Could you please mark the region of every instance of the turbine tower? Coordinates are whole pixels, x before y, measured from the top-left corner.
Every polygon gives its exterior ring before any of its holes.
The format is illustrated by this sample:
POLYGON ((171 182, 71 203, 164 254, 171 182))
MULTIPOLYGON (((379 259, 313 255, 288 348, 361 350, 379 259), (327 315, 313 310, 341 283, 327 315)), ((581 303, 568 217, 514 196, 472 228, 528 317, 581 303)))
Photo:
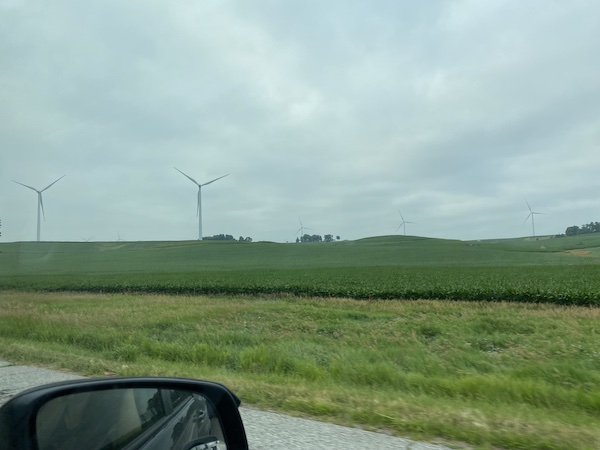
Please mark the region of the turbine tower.
POLYGON ((38 193, 38 197, 37 220, 37 241, 40 242, 41 228, 41 215, 43 215, 45 221, 45 214, 43 205, 42 192, 48 189, 66 175, 62 176, 47 186, 43 189, 39 190, 33 187, 24 184, 17 181, 13 180, 13 182, 28 188, 38 193))
POLYGON ((541 213, 533 211, 527 200, 525 200, 527 205, 530 212, 529 214, 523 223, 524 225, 531 216, 531 218, 533 237, 535 237, 535 230, 534 215, 539 214, 537 215, 542 214, 544 213, 541 213))
POLYGON ((197 215, 199 219, 199 235, 198 240, 203 240, 202 229, 202 218, 201 197, 201 188, 216 181, 229 175, 229 174, 224 175, 220 177, 214 179, 208 182, 201 184, 180 170, 175 167, 175 169, 194 183, 198 186, 197 203, 197 215))
POLYGON ((406 230, 405 225, 408 223, 413 223, 415 222, 406 221, 403 216, 400 210, 399 209, 399 213, 402 219, 402 221, 401 223, 396 230, 397 232, 402 226, 404 236, 406 236, 406 230))

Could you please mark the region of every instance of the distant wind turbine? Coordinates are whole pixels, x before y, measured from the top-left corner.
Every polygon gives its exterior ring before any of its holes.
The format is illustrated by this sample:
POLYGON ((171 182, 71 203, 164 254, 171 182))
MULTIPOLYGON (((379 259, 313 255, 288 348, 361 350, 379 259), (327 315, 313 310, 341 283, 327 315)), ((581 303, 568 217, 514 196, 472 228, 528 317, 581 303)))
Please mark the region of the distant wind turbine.
POLYGON ((405 225, 408 223, 413 223, 415 222, 406 221, 403 216, 400 210, 399 209, 399 213, 402 219, 402 221, 401 223, 396 230, 397 232, 402 226, 404 236, 406 236, 406 230, 405 225))
POLYGON ((175 169, 194 183, 198 186, 197 203, 197 215, 199 219, 199 236, 198 240, 203 240, 202 229, 202 218, 201 197, 201 188, 216 181, 229 175, 229 174, 224 175, 202 184, 199 183, 191 177, 184 173, 180 170, 175 167, 175 169))
POLYGON ((14 182, 37 192, 38 196, 37 224, 37 241, 40 242, 41 228, 41 216, 43 215, 45 221, 45 215, 42 196, 42 192, 48 189, 66 175, 62 176, 47 186, 43 189, 39 190, 33 187, 24 184, 14 180, 12 181, 14 182))
POLYGON ((534 217, 537 213, 539 215, 544 213, 541 213, 533 211, 527 200, 525 200, 527 205, 530 212, 529 214, 523 223, 524 224, 528 221, 531 216, 531 218, 533 237, 535 237, 535 228, 534 217))
POLYGON ((308 227, 304 227, 300 218, 297 219, 299 219, 300 227, 296 233, 296 235, 300 234, 300 237, 304 236, 304 231, 306 230, 310 230, 312 229, 308 227))

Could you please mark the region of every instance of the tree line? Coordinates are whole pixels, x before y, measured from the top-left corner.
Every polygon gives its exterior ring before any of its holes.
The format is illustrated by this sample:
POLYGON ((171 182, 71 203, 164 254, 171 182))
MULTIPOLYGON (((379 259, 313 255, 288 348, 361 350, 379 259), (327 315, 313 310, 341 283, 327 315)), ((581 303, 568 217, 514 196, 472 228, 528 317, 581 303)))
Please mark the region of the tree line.
POLYGON ((600 222, 589 222, 591 223, 580 226, 571 226, 566 229, 565 235, 570 236, 600 232, 600 222))
MULTIPOLYGON (((304 234, 303 236, 299 237, 296 238, 296 243, 319 242, 333 242, 334 238, 332 234, 327 234, 323 237, 320 235, 314 235, 304 234)), ((340 236, 336 236, 334 240, 340 240, 340 236)))
POLYGON ((205 240, 209 240, 230 241, 249 242, 253 242, 251 237, 245 237, 241 236, 236 240, 232 235, 226 234, 220 234, 216 235, 210 236, 205 236, 201 239, 205 240))
MULTIPOLYGON (((314 235, 304 234, 303 236, 296 238, 296 243, 323 242, 334 242, 334 240, 339 240, 341 239, 339 235, 334 237, 332 234, 327 234, 323 236, 319 235, 314 235)), ((228 234, 217 234, 212 236, 204 236, 202 240, 228 241, 249 242, 253 241, 251 237, 246 237, 240 236, 239 239, 235 239, 232 235, 228 234)))

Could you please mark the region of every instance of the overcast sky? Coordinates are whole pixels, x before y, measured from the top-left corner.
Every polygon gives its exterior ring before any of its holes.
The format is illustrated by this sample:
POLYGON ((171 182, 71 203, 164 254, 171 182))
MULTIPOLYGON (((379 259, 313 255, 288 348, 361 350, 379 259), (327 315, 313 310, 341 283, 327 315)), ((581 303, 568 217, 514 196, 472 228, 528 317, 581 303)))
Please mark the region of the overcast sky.
POLYGON ((230 174, 202 189, 203 235, 226 234, 280 242, 295 241, 301 220, 308 234, 332 234, 347 239, 402 233, 400 210, 406 220, 406 234, 468 240, 532 235, 526 199, 535 212, 535 230, 538 235, 563 233, 566 227, 600 220, 600 2, 593 0, 286 1, 162 1, 0 0, 0 242, 36 240, 37 194, 12 180, 40 189, 67 175, 43 193, 45 219, 42 223, 42 241, 115 240, 197 240, 196 186, 173 167, 202 183, 230 174))

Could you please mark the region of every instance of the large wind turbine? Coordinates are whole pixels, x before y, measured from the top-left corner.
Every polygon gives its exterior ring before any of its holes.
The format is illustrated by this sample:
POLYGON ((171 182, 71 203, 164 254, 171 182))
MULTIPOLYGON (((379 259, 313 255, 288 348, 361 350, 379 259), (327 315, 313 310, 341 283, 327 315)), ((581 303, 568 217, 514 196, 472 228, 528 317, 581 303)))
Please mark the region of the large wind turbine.
POLYGON ((413 223, 415 222, 406 221, 403 216, 400 210, 399 211, 400 215, 402 219, 402 221, 401 223, 396 230, 397 232, 402 226, 404 236, 406 236, 406 230, 405 225, 408 223, 413 223))
POLYGON ((14 180, 12 181, 14 182, 37 192, 38 196, 37 224, 37 241, 40 242, 41 226, 41 215, 43 215, 45 221, 45 214, 43 205, 42 192, 48 189, 66 175, 64 175, 47 186, 43 189, 39 190, 33 187, 24 184, 14 180))
POLYGON ((525 200, 527 205, 530 212, 529 214, 523 223, 524 225, 531 216, 532 227, 533 237, 535 237, 535 232, 534 215, 539 214, 537 215, 542 214, 544 213, 541 213, 533 211, 527 200, 525 200))
POLYGON ((298 220, 299 218, 300 227, 296 233, 297 236, 299 232, 300 234, 300 238, 301 240, 304 235, 304 230, 308 230, 312 229, 308 227, 304 227, 300 218, 299 216, 298 220))
POLYGON ((199 183, 191 177, 184 173, 180 170, 175 167, 175 169, 194 183, 198 186, 197 203, 197 215, 199 219, 199 236, 198 240, 203 240, 202 229, 202 218, 201 197, 201 188, 216 181, 229 175, 229 174, 224 175, 202 184, 199 183))

